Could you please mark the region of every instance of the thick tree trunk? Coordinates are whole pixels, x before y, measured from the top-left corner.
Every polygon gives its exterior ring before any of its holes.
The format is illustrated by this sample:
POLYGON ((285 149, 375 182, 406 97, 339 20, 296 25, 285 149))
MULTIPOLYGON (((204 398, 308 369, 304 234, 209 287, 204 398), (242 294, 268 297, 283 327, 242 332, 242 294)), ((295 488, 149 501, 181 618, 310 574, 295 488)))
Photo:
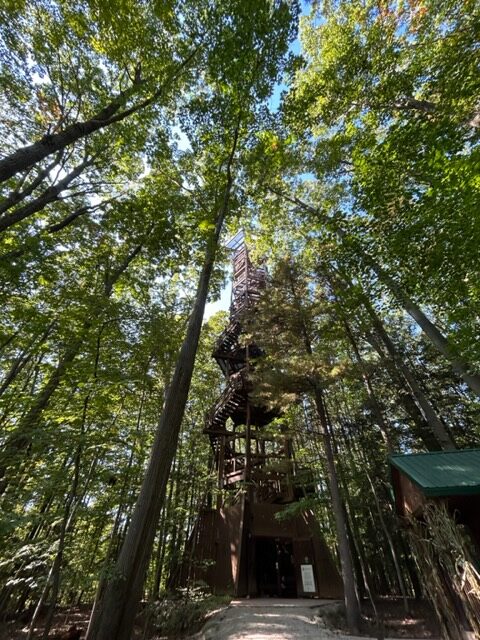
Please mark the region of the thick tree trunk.
POLYGON ((188 397, 211 275, 213 270, 219 238, 229 206, 233 177, 231 171, 239 133, 239 123, 234 134, 233 144, 227 163, 227 177, 223 201, 217 216, 214 233, 208 242, 192 311, 183 343, 177 360, 174 374, 166 396, 164 407, 159 422, 147 469, 143 480, 140 492, 115 569, 114 575, 108 580, 104 592, 93 610, 87 634, 87 640, 130 640, 139 601, 162 507, 171 463, 176 451, 179 433, 188 397))
POLYGON ((201 275, 195 304, 162 415, 156 435, 149 464, 116 567, 116 576, 108 580, 103 594, 93 611, 87 636, 89 640, 108 640, 113 637, 119 640, 130 640, 136 609, 141 596, 142 587, 161 508, 171 460, 175 452, 179 430, 187 399, 208 289, 208 285, 213 265, 214 252, 209 244, 207 256, 201 275))

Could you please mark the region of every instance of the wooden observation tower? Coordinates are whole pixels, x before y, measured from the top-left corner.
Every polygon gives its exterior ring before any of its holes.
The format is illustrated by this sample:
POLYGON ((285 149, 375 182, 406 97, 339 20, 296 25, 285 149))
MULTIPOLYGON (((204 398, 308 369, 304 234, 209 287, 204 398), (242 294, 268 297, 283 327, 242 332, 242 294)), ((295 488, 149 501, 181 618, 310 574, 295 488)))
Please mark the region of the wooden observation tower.
POLYGON ((254 399, 254 386, 250 376, 252 359, 262 355, 262 350, 255 342, 242 340, 242 326, 248 316, 255 313, 255 307, 267 282, 266 269, 252 264, 241 231, 227 245, 233 255, 233 281, 229 324, 218 339, 213 355, 226 379, 225 389, 206 416, 204 432, 210 439, 219 492, 216 505, 209 504, 201 512, 188 545, 182 571, 182 583, 189 579, 205 581, 216 593, 230 593, 237 596, 320 597, 342 597, 341 580, 321 535, 318 524, 310 511, 299 511, 293 517, 278 519, 277 514, 306 494, 306 486, 297 480, 303 473, 294 463, 292 443, 286 429, 281 427, 280 412, 267 408, 254 399))

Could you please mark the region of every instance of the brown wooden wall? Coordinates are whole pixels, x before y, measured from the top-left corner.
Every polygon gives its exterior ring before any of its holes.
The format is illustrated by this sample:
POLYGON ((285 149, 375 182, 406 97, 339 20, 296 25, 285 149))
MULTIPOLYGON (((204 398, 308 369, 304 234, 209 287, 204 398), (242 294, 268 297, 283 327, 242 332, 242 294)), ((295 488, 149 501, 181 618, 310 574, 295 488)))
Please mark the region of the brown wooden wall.
POLYGON ((257 595, 255 564, 255 539, 259 537, 284 539, 292 542, 297 584, 298 597, 315 596, 323 598, 343 598, 342 582, 338 570, 324 541, 319 526, 311 512, 305 512, 284 520, 277 520, 274 516, 284 508, 280 505, 268 504, 250 504, 244 499, 235 505, 218 511, 210 510, 202 513, 189 546, 188 552, 192 557, 189 568, 187 563, 182 572, 182 581, 184 585, 189 574, 195 580, 203 580, 217 593, 228 593, 239 596, 257 595), (307 594, 303 592, 300 567, 302 563, 313 564, 317 594, 307 594), (201 569, 201 562, 208 560, 212 563, 207 569, 201 569))

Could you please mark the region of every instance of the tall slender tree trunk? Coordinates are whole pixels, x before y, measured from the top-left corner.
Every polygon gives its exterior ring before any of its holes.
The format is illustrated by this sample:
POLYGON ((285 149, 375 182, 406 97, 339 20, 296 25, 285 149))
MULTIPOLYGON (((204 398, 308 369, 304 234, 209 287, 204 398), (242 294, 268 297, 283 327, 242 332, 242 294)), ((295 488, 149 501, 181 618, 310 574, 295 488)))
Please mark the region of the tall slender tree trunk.
POLYGON ((468 363, 458 354, 456 349, 437 327, 425 314, 406 294, 396 282, 372 258, 368 257, 366 261, 371 267, 378 277, 380 281, 387 286, 406 311, 417 323, 440 353, 451 363, 453 371, 466 382, 466 383, 476 394, 480 396, 480 375, 472 372, 470 364, 468 363))
POLYGON ((423 391, 414 374, 404 362, 384 327, 382 322, 366 297, 362 297, 362 302, 370 317, 373 325, 395 365, 399 370, 410 388, 417 403, 441 448, 445 450, 451 450, 456 448, 453 440, 442 421, 440 419, 435 409, 423 391))
POLYGON ((51 321, 42 335, 37 340, 37 336, 31 339, 28 345, 13 362, 10 369, 6 375, 0 386, 0 397, 5 392, 11 383, 15 380, 18 375, 30 361, 34 354, 34 347, 37 348, 44 343, 50 334, 55 324, 55 321, 51 321))
POLYGON ((347 337, 351 345, 357 362, 360 367, 362 378, 366 392, 370 402, 372 412, 379 428, 389 453, 393 451, 393 444, 389 428, 384 418, 382 410, 373 387, 369 373, 361 355, 357 344, 346 317, 342 315, 342 320, 347 337))
MULTIPOLYGON (((374 594, 371 567, 366 558, 366 552, 365 547, 362 543, 364 538, 360 532, 357 523, 354 513, 348 482, 342 477, 342 484, 344 491, 347 520, 347 525, 349 523, 348 534, 356 550, 359 565, 366 591, 373 610, 377 625, 378 638, 383 638, 383 620, 379 615, 375 601, 375 594, 374 594)), ((355 453, 351 445, 350 439, 342 425, 341 430, 344 444, 351 459, 354 459, 355 453)), ((336 454, 338 451, 338 447, 334 446, 336 454)), ((335 440, 334 438, 332 443, 335 445, 335 440)))
POLYGON ((321 433, 325 452, 333 511, 335 522, 344 589, 347 623, 350 631, 355 634, 359 632, 360 616, 360 609, 356 587, 355 578, 345 515, 338 479, 331 440, 329 432, 322 390, 316 385, 314 391, 314 400, 321 428, 321 433))
MULTIPOLYGON (((436 410, 422 389, 411 369, 405 364, 405 360, 396 348, 386 330, 382 321, 365 293, 360 290, 359 299, 370 317, 373 327, 380 340, 384 345, 392 361, 393 365, 400 373, 400 377, 404 379, 418 408, 422 415, 418 416, 416 411, 412 412, 413 407, 406 405, 406 410, 413 418, 417 426, 418 434, 429 450, 438 448, 447 450, 456 449, 453 439, 440 418, 436 410), (426 426, 431 434, 426 432, 426 426)), ((382 358, 384 358, 375 339, 367 335, 367 339, 377 351, 382 358)), ((344 323, 347 321, 340 305, 340 309, 344 323)), ((347 286, 353 286, 342 274, 342 279, 347 282, 347 286)), ((402 392, 402 402, 409 401, 402 392)), ((347 331, 352 342, 353 335, 347 331)))
POLYGON ((386 524, 378 498, 374 484, 368 472, 365 469, 365 473, 371 488, 374 501, 382 529, 388 542, 394 564, 395 570, 397 577, 399 587, 403 600, 405 613, 409 615, 409 608, 407 595, 404 578, 402 572, 394 542, 386 524))
POLYGON ((390 356, 385 352, 380 340, 376 335, 370 335, 365 337, 380 357, 383 365, 390 375, 392 380, 396 386, 398 401, 403 407, 407 416, 411 419, 412 423, 410 426, 412 434, 416 440, 424 445, 427 450, 432 451, 442 450, 442 446, 434 434, 424 415, 420 409, 418 400, 404 376, 390 356))
MULTIPOLYGON (((410 298, 381 265, 360 246, 355 241, 355 248, 364 265, 370 268, 377 276, 380 282, 384 284, 391 292, 396 300, 417 323, 440 353, 450 362, 455 373, 460 376, 475 393, 480 396, 480 375, 471 371, 471 366, 465 359, 461 357, 454 345, 444 336, 438 328, 410 298)), ((295 197, 290 197, 274 188, 269 186, 269 190, 290 202, 314 214, 320 219, 343 241, 348 242, 352 245, 353 240, 342 227, 339 227, 337 221, 323 214, 315 208, 295 197)))
POLYGON ((69 492, 62 521, 57 551, 46 581, 46 583, 32 617, 27 637, 27 640, 31 640, 33 636, 36 622, 47 599, 51 590, 52 592, 51 602, 48 611, 44 629, 43 639, 46 640, 53 618, 55 606, 57 600, 60 582, 60 574, 64 551, 66 534, 72 519, 72 506, 75 500, 78 486, 81 455, 81 447, 79 447, 75 456, 75 461, 74 470, 71 488, 69 492))
MULTIPOLYGON (((327 470, 338 544, 345 601, 347 623, 351 633, 358 633, 360 622, 360 608, 356 585, 344 507, 339 485, 333 449, 329 431, 327 412, 323 396, 323 392, 315 377, 310 380, 312 386, 314 402, 320 426, 327 464, 327 470)), ((299 324, 306 354, 312 356, 313 352, 311 339, 305 319, 305 313, 295 287, 295 276, 294 271, 291 267, 287 273, 287 277, 295 308, 298 315, 299 324)))
POLYGON ((152 587, 150 594, 150 599, 153 603, 159 598, 162 573, 163 557, 163 551, 165 547, 165 542, 164 538, 166 531, 166 516, 167 510, 165 505, 161 512, 159 528, 157 548, 154 555, 155 559, 154 563, 155 567, 152 587))
POLYGON ((114 575, 108 580, 104 592, 92 612, 87 635, 87 640, 130 640, 139 601, 162 507, 171 463, 176 451, 179 433, 187 402, 211 275, 213 270, 220 235, 229 207, 233 181, 232 168, 239 135, 240 119, 234 133, 233 142, 226 166, 226 183, 222 202, 216 218, 215 229, 207 244, 203 265, 199 280, 194 304, 183 343, 176 364, 175 371, 167 392, 164 406, 159 422, 150 458, 130 524, 116 564, 114 575))

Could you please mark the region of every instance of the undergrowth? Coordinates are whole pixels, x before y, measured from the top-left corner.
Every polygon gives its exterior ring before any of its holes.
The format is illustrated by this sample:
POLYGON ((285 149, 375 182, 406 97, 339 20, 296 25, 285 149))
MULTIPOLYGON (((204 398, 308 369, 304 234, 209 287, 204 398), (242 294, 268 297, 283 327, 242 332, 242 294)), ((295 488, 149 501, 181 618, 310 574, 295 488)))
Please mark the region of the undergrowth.
POLYGON ((153 633, 155 638, 177 638, 196 633, 202 626, 208 614, 229 604, 231 596, 213 595, 199 588, 168 594, 152 605, 149 614, 150 622, 149 626, 153 633))

